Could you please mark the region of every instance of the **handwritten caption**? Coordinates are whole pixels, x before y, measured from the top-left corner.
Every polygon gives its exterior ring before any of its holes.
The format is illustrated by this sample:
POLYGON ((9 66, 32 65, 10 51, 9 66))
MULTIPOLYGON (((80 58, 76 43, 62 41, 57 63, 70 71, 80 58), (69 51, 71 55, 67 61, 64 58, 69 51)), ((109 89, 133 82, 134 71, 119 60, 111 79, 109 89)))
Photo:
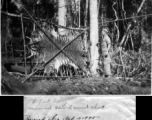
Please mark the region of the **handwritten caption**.
POLYGON ((93 120, 99 118, 100 118, 100 116, 90 115, 84 115, 86 114, 76 116, 74 112, 77 111, 84 111, 84 110, 88 112, 88 111, 98 109, 103 109, 106 107, 103 105, 98 104, 100 103, 88 103, 83 101, 71 102, 60 99, 45 99, 41 98, 43 99, 35 99, 29 100, 26 106, 26 110, 29 113, 24 115, 24 120, 93 120), (60 115, 64 113, 64 111, 69 111, 74 113, 69 115, 68 116, 68 112, 63 115, 60 115), (49 113, 49 116, 42 115, 46 113, 49 113), (36 114, 39 113, 40 115, 36 114), (43 113, 41 112, 42 110, 43 112, 43 113), (31 114, 32 112, 32 116, 31 114), (33 114, 34 112, 34 116, 33 114))
POLYGON ((69 103, 54 99, 53 101, 49 99, 48 100, 44 100, 42 99, 38 100, 34 99, 32 102, 32 104, 36 104, 38 105, 42 104, 40 105, 45 104, 47 104, 47 107, 37 107, 39 106, 33 107, 28 107, 29 110, 51 110, 66 109, 104 109, 105 107, 104 105, 100 105, 97 103, 94 105, 85 104, 82 106, 74 106, 73 104, 69 104, 69 103), (55 105, 56 104, 53 103, 60 103, 55 105))
POLYGON ((25 120, 92 120, 98 118, 100 118, 100 116, 83 116, 79 117, 75 116, 67 116, 62 118, 58 116, 58 114, 53 115, 55 116, 48 117, 38 118, 40 117, 34 118, 33 118, 29 115, 25 115, 25 120))

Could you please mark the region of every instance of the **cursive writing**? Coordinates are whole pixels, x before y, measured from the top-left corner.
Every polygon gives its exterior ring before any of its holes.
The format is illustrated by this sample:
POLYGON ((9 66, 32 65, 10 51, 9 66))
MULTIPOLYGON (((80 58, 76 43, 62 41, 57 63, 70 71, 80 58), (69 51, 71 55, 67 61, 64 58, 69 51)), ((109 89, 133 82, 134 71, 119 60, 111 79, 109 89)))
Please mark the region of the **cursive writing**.
POLYGON ((76 110, 81 109, 85 110, 83 109, 103 109, 106 107, 103 105, 99 105, 98 103, 94 105, 88 105, 90 104, 85 105, 85 104, 82 106, 75 106, 72 104, 67 104, 67 102, 63 102, 65 103, 54 105, 50 105, 51 103, 46 105, 49 105, 46 107, 40 107, 36 106, 32 107, 33 106, 28 107, 29 110, 57 110, 61 109, 59 110, 64 109, 75 109, 76 110))
POLYGON ((50 117, 46 118, 48 117, 41 117, 43 118, 36 117, 38 118, 33 118, 29 115, 26 115, 25 120, 93 120, 97 118, 100 118, 100 116, 80 116, 82 117, 78 116, 80 117, 75 116, 71 116, 61 117, 57 114, 53 115, 55 116, 50 117))

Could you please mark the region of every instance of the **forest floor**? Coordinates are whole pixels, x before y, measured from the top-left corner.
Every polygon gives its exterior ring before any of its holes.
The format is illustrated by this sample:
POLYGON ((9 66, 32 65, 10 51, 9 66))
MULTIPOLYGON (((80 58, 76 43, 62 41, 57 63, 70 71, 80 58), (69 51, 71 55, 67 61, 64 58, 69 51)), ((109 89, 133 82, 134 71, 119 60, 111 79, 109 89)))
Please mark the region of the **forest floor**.
POLYGON ((46 94, 65 95, 69 95, 80 94, 78 95, 85 94, 93 95, 96 94, 102 95, 111 94, 150 94, 150 83, 144 83, 144 82, 140 84, 139 82, 125 82, 120 79, 108 78, 98 77, 95 77, 91 78, 79 78, 62 80, 58 81, 59 80, 43 80, 27 83, 33 86, 33 92, 37 94, 46 94))
POLYGON ((109 78, 101 77, 89 77, 85 78, 80 77, 74 78, 67 78, 49 79, 51 78, 43 79, 37 79, 31 78, 27 81, 23 83, 21 82, 21 78, 17 79, 12 75, 8 73, 4 68, 2 71, 2 94, 29 94, 34 95, 38 94, 43 95, 97 95, 106 95, 115 94, 119 95, 120 94, 125 95, 144 94, 151 94, 151 80, 134 80, 128 79, 127 81, 120 78, 108 77, 109 78))

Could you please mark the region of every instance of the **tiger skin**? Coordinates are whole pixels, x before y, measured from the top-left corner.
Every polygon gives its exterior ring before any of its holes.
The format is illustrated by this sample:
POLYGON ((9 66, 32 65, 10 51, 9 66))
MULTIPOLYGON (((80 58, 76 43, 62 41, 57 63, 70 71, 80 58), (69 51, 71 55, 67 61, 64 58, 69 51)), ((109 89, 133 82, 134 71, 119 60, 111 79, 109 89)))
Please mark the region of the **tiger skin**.
MULTIPOLYGON (((44 70, 44 74, 48 74, 46 75, 49 76, 51 72, 55 72, 56 70, 56 74, 59 73, 59 69, 61 65, 68 65, 73 66, 76 71, 78 68, 78 66, 85 67, 86 65, 86 58, 85 58, 81 56, 87 53, 84 50, 83 52, 82 38, 80 37, 76 40, 66 48, 65 48, 64 52, 70 56, 70 59, 74 60, 76 64, 76 65, 71 61, 62 53, 61 53, 52 61, 46 65, 44 70)), ((40 32, 39 31, 39 36, 35 37, 36 41, 39 41, 39 47, 37 47, 38 52, 39 50, 39 55, 37 55, 37 59, 38 59, 42 62, 46 62, 52 58, 52 57, 56 55, 56 54, 59 50, 45 35, 40 32)), ((79 33, 74 32, 66 35, 62 35, 54 36, 50 30, 45 30, 45 31, 54 42, 61 48, 63 48, 67 43, 75 38, 78 34, 79 33)))

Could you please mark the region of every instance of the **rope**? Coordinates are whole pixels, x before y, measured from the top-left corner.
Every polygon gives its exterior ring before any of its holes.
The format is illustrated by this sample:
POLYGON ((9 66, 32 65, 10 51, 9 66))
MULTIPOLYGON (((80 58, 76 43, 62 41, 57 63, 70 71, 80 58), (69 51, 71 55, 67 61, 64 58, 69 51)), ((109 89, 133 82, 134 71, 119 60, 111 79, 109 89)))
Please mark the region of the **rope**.
MULTIPOLYGON (((142 15, 138 16, 136 16, 125 18, 120 19, 116 20, 106 21, 98 24, 100 25, 104 23, 108 23, 113 22, 121 21, 130 19, 143 17, 152 16, 152 12, 151 14, 142 15)), ((52 22, 48 22, 55 26, 60 27, 67 29, 74 30, 83 30, 81 31, 88 29, 89 29, 89 27, 85 28, 72 28, 59 25, 56 24, 52 22)), ((14 17, 20 17, 20 15, 7 13, 8 12, 1 11, 1 13, 14 17)), ((31 20, 29 19, 31 18, 26 17, 22 17, 25 19, 31 20)), ((47 22, 46 20, 45 22, 47 22)), ((37 20, 37 19, 36 18, 36 20, 37 20)))
POLYGON ((129 19, 137 18, 142 17, 152 16, 152 14, 145 14, 147 15, 136 16, 125 18, 116 20, 108 21, 100 23, 100 24, 104 23, 108 23, 112 22, 121 21, 129 19))

